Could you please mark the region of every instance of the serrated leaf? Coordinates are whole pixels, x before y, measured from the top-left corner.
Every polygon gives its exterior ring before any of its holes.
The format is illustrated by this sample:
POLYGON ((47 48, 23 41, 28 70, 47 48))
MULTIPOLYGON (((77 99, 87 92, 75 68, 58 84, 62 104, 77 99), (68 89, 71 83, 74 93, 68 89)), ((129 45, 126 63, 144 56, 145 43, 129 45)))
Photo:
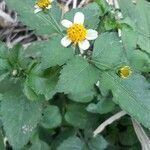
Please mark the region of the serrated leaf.
POLYGON ((85 7, 74 9, 68 12, 64 15, 64 18, 69 20, 72 21, 73 21, 74 16, 76 12, 82 12, 85 16, 85 20, 84 25, 89 29, 96 29, 98 27, 100 12, 99 6, 95 3, 91 3, 85 6, 85 7))
MULTIPOLYGON (((75 95, 79 95, 81 96, 82 94, 85 95, 84 93, 90 93, 93 95, 91 92, 93 89, 94 91, 94 84, 98 79, 98 75, 99 73, 95 67, 90 64, 89 64, 87 60, 81 57, 77 57, 79 56, 76 57, 67 63, 68 64, 64 66, 61 72, 60 79, 57 86, 59 92, 63 92, 67 94, 75 95)), ((83 101, 77 100, 81 102, 83 101)))
POLYGON ((58 127, 61 123, 62 119, 59 109, 57 106, 53 106, 51 105, 47 107, 43 110, 43 117, 42 115, 41 125, 45 128, 51 129, 54 128, 58 127))
POLYGON ((32 136, 39 121, 41 116, 41 106, 39 102, 30 102, 22 95, 11 94, 7 93, 8 94, 4 94, 2 98, 1 109, 2 120, 5 132, 8 139, 8 140, 15 150, 16 149, 21 149, 26 144, 32 136))
POLYGON ((120 105, 120 107, 124 110, 130 115, 134 118, 135 118, 140 122, 146 127, 150 129, 150 121, 149 117, 150 109, 150 105, 149 101, 150 97, 150 89, 149 91, 150 85, 142 75, 136 74, 132 74, 129 78, 125 79, 123 79, 119 77, 115 74, 111 72, 105 72, 101 77, 101 82, 100 82, 102 86, 108 89, 111 89, 113 93, 113 97, 114 101, 115 102, 120 105))
POLYGON ((77 137, 73 136, 71 137, 70 137, 67 139, 62 142, 64 143, 61 143, 57 149, 58 150, 82 150, 83 146, 83 145, 82 141, 77 137))
POLYGON ((47 68, 58 65, 60 66, 67 62, 69 59, 73 58, 74 53, 74 49, 73 51, 72 47, 68 47, 68 48, 62 46, 61 43, 61 38, 60 36, 56 36, 52 38, 51 38, 49 42, 48 40, 46 44, 45 42, 39 47, 42 47, 42 56, 41 60, 42 66, 43 68, 47 68))
POLYGON ((137 41, 138 36, 137 32, 131 29, 127 28, 123 28, 122 31, 122 37, 123 45, 125 49, 128 59, 129 60, 131 65, 134 66, 135 69, 143 72, 149 72, 150 70, 150 61, 148 53, 144 52, 146 51, 142 51, 139 49, 137 49, 137 41))
POLYGON ((110 69, 117 66, 125 61, 123 55, 124 57, 124 53, 123 48, 120 42, 120 40, 117 34, 118 33, 102 33, 96 40, 94 46, 93 54, 92 59, 96 66, 101 69, 110 69))
POLYGON ((58 80, 59 70, 60 69, 56 68, 49 70, 48 71, 46 76, 44 76, 44 71, 40 65, 38 65, 34 67, 30 73, 27 79, 27 82, 30 88, 31 87, 35 92, 35 93, 44 95, 46 99, 47 100, 51 99, 57 91, 56 88, 55 89, 58 80))
POLYGON ((66 109, 65 120, 70 124, 75 127, 77 127, 81 129, 87 128, 85 129, 87 129, 92 126, 97 122, 98 116, 96 115, 94 115, 86 111, 86 105, 76 104, 69 104, 66 109))
POLYGON ((36 29, 36 31, 40 34, 45 34, 56 33, 58 32, 55 24, 53 24, 53 18, 52 20, 50 16, 51 14, 57 23, 60 22, 61 16, 61 11, 59 7, 58 7, 56 2, 54 2, 52 3, 52 7, 49 11, 48 13, 40 12, 36 14, 34 12, 35 8, 34 7, 36 0, 32 0, 28 1, 24 0, 25 1, 15 0, 13 1, 7 0, 6 1, 10 8, 13 8, 18 14, 20 22, 21 21, 25 24, 32 28, 32 29, 36 29), (53 13, 56 12, 58 13, 53 13))
MULTIPOLYGON (((149 4, 146 0, 142 0, 136 1, 136 5, 133 1, 127 0, 126 1, 118 0, 119 4, 124 17, 130 17, 134 22, 136 26, 136 28, 134 29, 138 34, 137 38, 137 43, 141 48, 149 53, 150 53, 150 32, 149 28, 150 20, 150 16, 148 11, 150 8, 149 4)), ((127 42, 125 41, 124 41, 125 43, 127 42)))

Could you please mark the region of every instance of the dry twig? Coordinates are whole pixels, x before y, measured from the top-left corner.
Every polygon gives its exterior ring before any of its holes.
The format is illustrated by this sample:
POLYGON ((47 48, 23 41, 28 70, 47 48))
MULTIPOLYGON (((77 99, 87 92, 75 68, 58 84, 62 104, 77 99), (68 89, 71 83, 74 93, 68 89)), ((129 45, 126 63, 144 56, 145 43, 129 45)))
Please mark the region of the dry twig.
POLYGON ((73 0, 73 8, 74 10, 77 6, 77 0, 73 0))
POLYGON ((144 130, 138 121, 132 118, 132 121, 135 132, 141 144, 142 148, 142 150, 150 150, 150 140, 148 136, 146 134, 144 130))
POLYGON ((104 130, 107 126, 111 124, 115 121, 119 119, 127 114, 125 111, 121 111, 117 113, 109 118, 100 125, 93 133, 94 135, 93 136, 95 137, 104 130))

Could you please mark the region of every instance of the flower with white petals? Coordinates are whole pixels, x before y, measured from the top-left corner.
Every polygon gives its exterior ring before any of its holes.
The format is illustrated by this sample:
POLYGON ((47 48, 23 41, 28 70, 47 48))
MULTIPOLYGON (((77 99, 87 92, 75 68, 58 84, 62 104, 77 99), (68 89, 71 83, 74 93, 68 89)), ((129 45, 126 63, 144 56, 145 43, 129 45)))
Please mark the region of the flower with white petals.
POLYGON ((45 9, 50 9, 51 7, 51 2, 52 4, 53 0, 37 0, 35 6, 34 5, 35 8, 34 13, 37 13, 45 9))
POLYGON ((84 24, 84 20, 85 18, 83 13, 81 12, 77 12, 74 17, 74 19, 73 24, 71 21, 67 20, 66 19, 62 20, 61 24, 65 27, 67 28, 67 34, 66 36, 62 38, 61 43, 64 47, 66 47, 70 45, 71 43, 78 44, 78 45, 80 49, 81 53, 83 53, 83 51, 88 49, 90 46, 90 44, 88 40, 95 40, 98 36, 98 32, 96 30, 90 29, 86 29, 84 25, 82 24, 84 24))

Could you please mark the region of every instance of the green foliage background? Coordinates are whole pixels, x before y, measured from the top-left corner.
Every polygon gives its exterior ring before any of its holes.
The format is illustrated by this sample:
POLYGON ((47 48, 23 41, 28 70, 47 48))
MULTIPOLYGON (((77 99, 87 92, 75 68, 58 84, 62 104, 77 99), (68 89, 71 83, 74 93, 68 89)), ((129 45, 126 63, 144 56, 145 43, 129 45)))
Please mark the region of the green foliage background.
POLYGON ((5 135, 10 143, 14 150, 75 150, 132 149, 140 150, 140 145, 134 132, 130 117, 137 119, 147 130, 148 134, 150 127, 150 27, 150 14, 149 16, 150 3, 145 0, 138 0, 136 4, 129 0, 119 0, 120 10, 117 10, 112 7, 107 5, 103 0, 98 0, 82 8, 78 8, 70 11, 62 15, 62 11, 56 2, 54 2, 51 11, 34 14, 34 0, 6 0, 9 6, 17 11, 20 20, 34 30, 38 34, 46 34, 50 37, 47 41, 35 42, 26 49, 19 45, 11 49, 7 48, 4 43, 0 43, 0 118, 1 122, 0 149, 5 149, 2 140, 5 135), (99 36, 95 42, 91 42, 90 55, 84 53, 85 58, 77 54, 78 48, 71 46, 67 48, 61 46, 60 41, 65 32, 60 23, 63 18, 71 20, 77 11, 85 13, 85 24, 87 28, 95 29, 99 32, 99 36), (122 109, 129 114, 118 121, 112 124, 100 135, 93 139, 93 132, 102 122, 115 113, 122 109), (128 65, 132 70, 132 74, 126 79, 120 78, 117 74, 117 69, 123 65, 128 65), (123 13, 123 19, 116 19, 115 17, 118 11, 123 13), (118 36, 117 31, 120 28, 122 32, 122 37, 118 36), (96 86, 98 80, 101 85, 96 86))

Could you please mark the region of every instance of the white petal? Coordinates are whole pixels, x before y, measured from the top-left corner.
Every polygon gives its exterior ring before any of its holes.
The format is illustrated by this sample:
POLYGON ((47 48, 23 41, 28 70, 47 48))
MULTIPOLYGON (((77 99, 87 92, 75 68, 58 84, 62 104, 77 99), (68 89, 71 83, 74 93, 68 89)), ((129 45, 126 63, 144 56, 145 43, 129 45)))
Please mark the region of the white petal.
POLYGON ((98 36, 98 32, 96 30, 90 29, 88 31, 87 29, 87 34, 86 39, 91 40, 95 40, 98 36))
POLYGON ((84 18, 85 18, 83 13, 81 12, 77 12, 74 17, 74 23, 83 24, 84 22, 84 18))
POLYGON ((49 6, 45 8, 48 9, 49 9, 53 6, 49 5, 47 5, 49 6))
POLYGON ((87 50, 90 46, 90 45, 89 41, 85 39, 84 41, 78 43, 80 49, 81 48, 83 50, 87 50))
POLYGON ((34 12, 35 14, 43 10, 40 8, 38 8, 34 10, 34 12))
POLYGON ((49 0, 50 4, 51 3, 55 0, 49 0))
POLYGON ((72 22, 68 20, 65 19, 61 21, 61 23, 64 27, 69 28, 72 24, 72 22))
POLYGON ((41 8, 37 5, 34 5, 34 8, 41 8))
POLYGON ((66 36, 62 38, 61 41, 62 46, 66 47, 70 45, 71 44, 71 40, 66 36))

